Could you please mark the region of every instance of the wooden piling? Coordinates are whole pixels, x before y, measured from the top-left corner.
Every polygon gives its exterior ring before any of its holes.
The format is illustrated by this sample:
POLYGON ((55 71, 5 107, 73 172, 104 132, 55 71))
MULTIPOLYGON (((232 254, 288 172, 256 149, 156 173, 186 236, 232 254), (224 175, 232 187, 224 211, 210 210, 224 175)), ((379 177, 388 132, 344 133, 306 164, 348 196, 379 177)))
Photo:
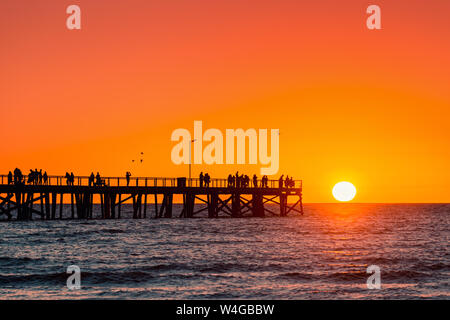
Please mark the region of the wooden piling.
POLYGON ((155 218, 159 217, 158 216, 158 202, 157 195, 155 192, 154 196, 155 202, 154 200, 155 212, 155 218))
POLYGON ((110 217, 113 219, 115 219, 116 213, 115 215, 116 199, 116 195, 117 194, 113 193, 110 195, 111 207, 111 213, 110 217))
POLYGON ((232 196, 232 217, 240 217, 241 213, 241 207, 240 202, 241 202, 239 193, 233 193, 232 196))
POLYGON ((44 214, 44 198, 43 193, 38 194, 40 195, 40 208, 41 214, 44 214))
POLYGON ((59 219, 62 219, 63 217, 63 193, 61 193, 60 196, 60 200, 59 215, 59 219))
POLYGON ((166 199, 166 206, 164 216, 166 218, 172 218, 172 214, 173 198, 173 194, 167 194, 166 199))
POLYGON ((104 196, 104 218, 106 219, 110 219, 111 207, 111 202, 110 195, 109 193, 105 193, 104 196))
POLYGON ((51 216, 50 207, 50 198, 49 193, 45 193, 45 211, 46 219, 49 220, 50 220, 51 216))
POLYGON ((74 195, 75 194, 71 193, 71 217, 73 220, 75 216, 74 201, 74 195))
POLYGON ((122 205, 121 198, 121 193, 119 193, 118 209, 118 219, 122 218, 121 217, 121 203, 122 205))
POLYGON ((104 197, 103 193, 100 193, 101 209, 101 218, 103 219, 105 218, 104 205, 104 197))
POLYGON ((56 212, 57 198, 57 193, 53 192, 55 193, 52 193, 52 208, 51 219, 54 220, 56 216, 56 212))
MULTIPOLYGON (((144 197, 144 219, 146 218, 147 206, 147 194, 145 194, 144 197)), ((146 183, 147 185, 147 181, 146 179, 146 183)))

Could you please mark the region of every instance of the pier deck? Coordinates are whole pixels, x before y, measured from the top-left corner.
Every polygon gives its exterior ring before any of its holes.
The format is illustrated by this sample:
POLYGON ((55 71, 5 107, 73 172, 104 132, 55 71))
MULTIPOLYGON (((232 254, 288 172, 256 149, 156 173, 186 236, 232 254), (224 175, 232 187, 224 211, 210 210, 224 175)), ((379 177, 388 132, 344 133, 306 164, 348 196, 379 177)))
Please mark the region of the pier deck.
MULTIPOLYGON (((0 216, 9 220, 32 220, 36 218, 48 220, 61 219, 122 219, 122 205, 126 202, 132 203, 133 218, 171 218, 173 214, 173 201, 174 195, 179 195, 182 199, 183 208, 179 217, 186 218, 192 218, 203 212, 207 212, 209 218, 216 218, 220 216, 241 217, 247 216, 262 217, 267 215, 286 216, 291 212, 303 214, 302 195, 302 180, 295 180, 292 187, 279 186, 279 180, 269 180, 266 186, 262 187, 259 180, 256 186, 228 186, 227 179, 212 179, 209 187, 201 186, 199 179, 138 177, 133 177, 128 181, 122 177, 102 177, 102 185, 93 185, 89 183, 89 177, 75 177, 74 183, 68 183, 65 177, 59 176, 49 176, 47 182, 41 184, 11 183, 5 175, 0 175, 0 216), (93 203, 100 203, 100 212, 94 214, 93 203), (266 203, 276 204, 279 208, 278 212, 273 211, 273 207, 267 208, 266 203), (70 205, 70 214, 65 213, 62 207, 66 204, 70 205), (63 202, 66 197, 70 199, 68 203, 63 202), (293 198, 295 202, 291 203, 288 200, 293 198)), ((26 175, 23 181, 27 181, 26 175)))

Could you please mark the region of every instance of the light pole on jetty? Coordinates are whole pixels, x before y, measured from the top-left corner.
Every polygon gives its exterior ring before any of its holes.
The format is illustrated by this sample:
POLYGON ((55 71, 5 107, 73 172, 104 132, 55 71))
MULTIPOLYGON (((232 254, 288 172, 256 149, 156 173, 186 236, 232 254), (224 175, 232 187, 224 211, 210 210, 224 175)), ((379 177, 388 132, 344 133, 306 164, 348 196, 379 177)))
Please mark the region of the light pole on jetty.
POLYGON ((191 158, 192 160, 191 153, 191 148, 192 142, 193 144, 196 140, 197 139, 193 139, 192 141, 191 139, 191 142, 189 146, 189 186, 191 186, 191 161, 192 163, 191 158))

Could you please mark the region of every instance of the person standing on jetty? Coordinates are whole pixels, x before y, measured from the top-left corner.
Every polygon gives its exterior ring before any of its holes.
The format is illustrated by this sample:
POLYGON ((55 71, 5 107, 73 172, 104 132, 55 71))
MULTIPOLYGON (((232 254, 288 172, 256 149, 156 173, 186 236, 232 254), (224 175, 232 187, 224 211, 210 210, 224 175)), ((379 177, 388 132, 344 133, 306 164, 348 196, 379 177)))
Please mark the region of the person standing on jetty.
POLYGON ((95 177, 93 172, 92 171, 89 177, 89 186, 90 186, 94 185, 95 177))
POLYGON ((262 178, 261 183, 261 187, 263 188, 267 188, 268 186, 268 178, 265 174, 262 178))
POLYGON ((97 172, 96 179, 96 184, 97 186, 101 186, 102 184, 101 177, 99 173, 100 172, 97 172))
POLYGON ((228 187, 233 187, 234 185, 234 180, 235 180, 233 176, 230 174, 228 176, 228 187))
POLYGON ((204 175, 205 187, 209 187, 211 179, 208 173, 207 173, 204 175))
POLYGON ((258 187, 258 179, 256 174, 254 174, 253 179, 253 187, 256 188, 258 187))
POLYGON ((23 179, 23 175, 20 169, 19 168, 15 168, 14 173, 14 184, 22 184, 23 179))
POLYGON ((129 186, 131 174, 128 170, 126 173, 126 178, 127 188, 129 186))
POLYGON ((45 171, 43 175, 42 176, 44 185, 47 185, 48 183, 48 175, 46 171, 45 171))
POLYGON ((279 188, 283 188, 283 179, 284 175, 282 175, 279 179, 279 188))
POLYGON ((199 181, 201 189, 203 187, 204 177, 205 179, 203 172, 201 172, 199 176, 199 181))
POLYGON ((13 182, 13 175, 11 171, 9 171, 8 176, 8 185, 12 184, 13 182))

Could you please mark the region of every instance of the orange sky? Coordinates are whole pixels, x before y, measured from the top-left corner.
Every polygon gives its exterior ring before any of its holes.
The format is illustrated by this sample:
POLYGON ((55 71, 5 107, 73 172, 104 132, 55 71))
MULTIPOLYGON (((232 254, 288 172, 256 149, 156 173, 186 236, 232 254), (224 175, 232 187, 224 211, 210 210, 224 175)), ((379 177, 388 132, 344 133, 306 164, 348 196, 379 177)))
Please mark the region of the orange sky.
MULTIPOLYGON (((83 176, 98 170, 104 175, 122 175, 130 169, 134 176, 187 176, 188 166, 171 164, 171 132, 178 127, 192 130, 193 120, 202 120, 204 128, 280 128, 280 172, 304 179, 304 202, 333 202, 331 190, 336 181, 352 181, 359 190, 355 202, 450 202, 450 0, 344 1, 327 0, 307 1, 238 1, 234 0, 114 1, 23 1, 3 0, 0 4, 0 129, 2 141, 0 172, 6 173, 18 166, 27 172, 29 168, 42 168, 52 174, 63 174, 67 169, 83 176), (382 11, 382 30, 369 31, 365 25, 366 9, 369 4, 378 4, 382 11), (82 9, 82 30, 69 31, 66 27, 66 6, 77 3, 82 9), (142 166, 131 164, 142 150, 145 154, 142 166)), ((230 172, 259 173, 260 166, 216 166, 193 166, 194 176, 201 170, 210 172, 213 177, 225 177, 230 172)))

